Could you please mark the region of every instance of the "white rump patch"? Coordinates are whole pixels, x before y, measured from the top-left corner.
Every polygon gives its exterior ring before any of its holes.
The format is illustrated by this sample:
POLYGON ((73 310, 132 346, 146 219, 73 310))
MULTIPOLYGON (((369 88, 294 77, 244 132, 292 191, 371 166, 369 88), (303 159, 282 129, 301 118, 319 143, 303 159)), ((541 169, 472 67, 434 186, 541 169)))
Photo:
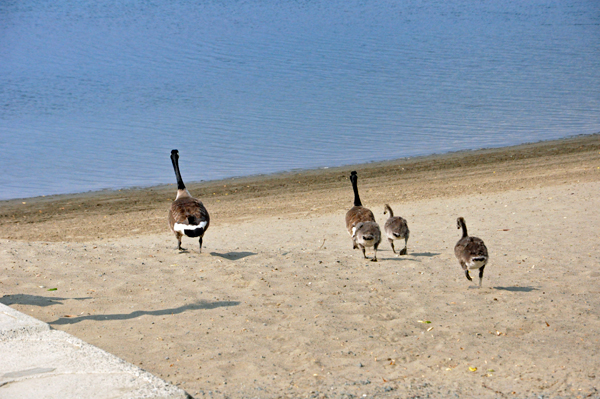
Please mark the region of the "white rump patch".
POLYGON ((487 264, 487 258, 484 259, 480 260, 474 260, 468 263, 467 264, 468 268, 471 269, 478 269, 487 264))
POLYGON ((205 227, 207 223, 208 222, 204 221, 197 225, 192 225, 177 223, 174 224, 174 230, 183 234, 185 233, 185 230, 195 230, 198 228, 205 228, 205 227))

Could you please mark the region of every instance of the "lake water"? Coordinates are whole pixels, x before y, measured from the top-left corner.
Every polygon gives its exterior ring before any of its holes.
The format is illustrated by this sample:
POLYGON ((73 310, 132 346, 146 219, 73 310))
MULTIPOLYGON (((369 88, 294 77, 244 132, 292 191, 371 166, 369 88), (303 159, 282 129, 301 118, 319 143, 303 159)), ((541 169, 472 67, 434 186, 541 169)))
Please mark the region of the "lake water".
POLYGON ((129 0, 3 0, 0 4, 0 199, 160 184, 175 182, 169 158, 171 148, 180 149, 183 179, 187 182, 375 161, 552 139, 600 131, 600 1, 571 1, 320 0, 206 1, 178 0, 133 1, 129 0))

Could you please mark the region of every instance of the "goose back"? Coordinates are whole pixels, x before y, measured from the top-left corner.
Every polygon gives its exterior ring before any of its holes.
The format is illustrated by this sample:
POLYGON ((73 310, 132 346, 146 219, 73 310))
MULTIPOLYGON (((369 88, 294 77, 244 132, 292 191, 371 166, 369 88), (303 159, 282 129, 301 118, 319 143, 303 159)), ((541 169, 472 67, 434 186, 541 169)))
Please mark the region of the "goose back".
POLYGON ((460 239, 457 243, 454 250, 456 256, 460 263, 465 265, 468 269, 479 269, 487 263, 488 255, 488 251, 483 241, 477 237, 471 237, 467 236, 460 239))
POLYGON ((208 228, 210 224, 210 217, 202 202, 197 199, 187 196, 179 198, 172 202, 169 212, 168 220, 172 231, 182 233, 189 237, 198 237, 204 233, 208 228))
POLYGON ((352 236, 356 241, 357 243, 366 247, 373 247, 380 244, 381 240, 381 234, 379 226, 376 222, 372 221, 368 221, 364 222, 360 222, 352 228, 352 236))
POLYGON ((352 231, 353 227, 362 222, 376 222, 373 212, 367 208, 360 206, 353 206, 346 214, 345 220, 347 229, 349 234, 352 235, 352 231))

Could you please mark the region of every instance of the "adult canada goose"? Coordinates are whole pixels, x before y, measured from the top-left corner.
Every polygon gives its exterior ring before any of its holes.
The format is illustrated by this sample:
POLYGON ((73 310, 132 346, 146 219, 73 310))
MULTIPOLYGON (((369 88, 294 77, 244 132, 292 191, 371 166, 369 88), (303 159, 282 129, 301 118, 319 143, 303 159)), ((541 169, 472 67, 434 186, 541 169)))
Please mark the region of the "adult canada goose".
POLYGON ((371 210, 362 206, 359 195, 357 185, 357 171, 352 171, 350 177, 354 193, 354 205, 346 214, 345 218, 347 230, 353 240, 353 249, 360 248, 365 258, 367 258, 365 251, 365 247, 374 247, 374 256, 372 261, 377 261, 376 255, 378 246, 381 241, 381 234, 379 226, 376 222, 374 215, 371 210))
POLYGON ((484 243, 480 238, 468 236, 466 224, 463 217, 459 217, 457 220, 457 228, 462 230, 462 237, 456 244, 454 249, 455 255, 464 271, 467 279, 472 282, 472 279, 469 274, 469 269, 474 270, 479 268, 479 286, 481 288, 484 269, 488 261, 488 251, 484 243))
POLYGON ((394 216, 393 211, 389 205, 385 203, 384 213, 385 215, 388 211, 390 215, 384 226, 384 230, 394 253, 396 253, 393 241, 399 239, 405 239, 405 247, 397 255, 407 255, 407 242, 409 238, 409 231, 407 221, 403 218, 399 216, 394 216))
POLYGON ((171 150, 171 158, 177 181, 178 187, 176 199, 172 202, 168 216, 169 226, 174 233, 178 241, 178 250, 186 250, 180 246, 183 234, 189 237, 199 237, 199 252, 202 248, 203 236, 209 226, 210 222, 209 214, 201 201, 192 197, 186 188, 181 177, 178 162, 179 159, 178 150, 171 150))

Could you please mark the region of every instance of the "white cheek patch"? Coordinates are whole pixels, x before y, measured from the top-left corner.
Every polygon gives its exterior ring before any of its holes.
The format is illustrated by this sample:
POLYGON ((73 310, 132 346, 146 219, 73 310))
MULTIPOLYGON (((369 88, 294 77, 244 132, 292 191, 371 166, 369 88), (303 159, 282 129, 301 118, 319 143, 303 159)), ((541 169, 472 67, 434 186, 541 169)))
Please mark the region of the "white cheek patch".
POLYGON ((357 228, 355 227, 353 227, 352 230, 352 235, 353 239, 355 237, 357 228))
POLYGON ((198 228, 205 228, 205 227, 207 223, 208 222, 204 221, 197 225, 192 225, 177 223, 175 223, 174 227, 174 231, 184 233, 185 230, 195 230, 198 228))

